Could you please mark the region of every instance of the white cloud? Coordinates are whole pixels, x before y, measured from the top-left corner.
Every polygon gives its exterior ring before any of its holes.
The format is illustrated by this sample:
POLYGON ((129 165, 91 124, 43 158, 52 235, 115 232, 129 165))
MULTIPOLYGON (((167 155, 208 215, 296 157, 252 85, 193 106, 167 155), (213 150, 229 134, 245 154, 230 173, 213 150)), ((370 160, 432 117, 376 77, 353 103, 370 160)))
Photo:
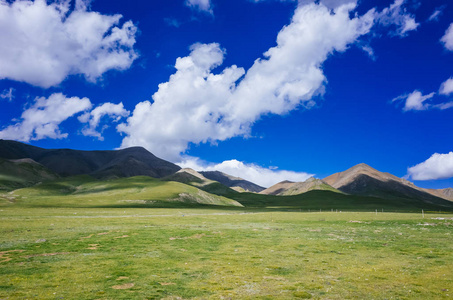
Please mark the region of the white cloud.
MULTIPOLYGON (((403 111, 408 111, 412 110, 419 111, 433 109, 438 109, 443 110, 448 109, 453 107, 453 101, 449 102, 445 102, 436 104, 426 103, 426 101, 432 99, 436 95, 435 91, 427 95, 423 95, 420 91, 416 90, 409 94, 402 95, 397 97, 391 101, 394 102, 404 101, 403 111)), ((439 94, 448 96, 453 93, 453 78, 446 79, 446 81, 442 83, 439 89, 439 94)))
POLYGON ((46 138, 57 139, 65 138, 69 135, 60 131, 59 126, 62 122, 79 113, 90 109, 92 105, 88 98, 82 98, 74 97, 68 98, 64 95, 60 93, 56 93, 47 98, 42 97, 36 98, 32 106, 24 111, 21 116, 20 121, 13 125, 7 127, 0 131, 0 138, 6 139, 10 139, 27 142, 31 140, 38 140, 46 138))
POLYGON ((264 187, 269 187, 284 180, 288 180, 297 182, 306 180, 314 175, 303 172, 297 172, 282 170, 275 170, 275 168, 265 168, 252 164, 246 164, 237 160, 231 160, 225 161, 219 164, 211 164, 203 162, 195 158, 186 158, 181 162, 177 164, 184 168, 191 168, 197 171, 218 171, 250 181, 264 187))
POLYGON ((103 15, 97 12, 86 11, 90 1, 76 0, 74 11, 69 11, 71 0, 59 1, 49 4, 44 0, 31 1, 27 0, 20 0, 12 1, 0 0, 0 79, 6 78, 46 88, 57 85, 70 75, 83 74, 88 81, 95 82, 108 70, 124 70, 129 68, 138 55, 133 49, 137 28, 130 20, 119 26, 121 15, 103 15))
POLYGON ((144 146, 158 156, 166 159, 177 160, 180 152, 184 151, 190 142, 196 143, 205 142, 211 139, 223 140, 234 135, 231 126, 222 122, 224 115, 230 113, 229 109, 225 107, 234 90, 234 84, 240 76, 244 75, 244 70, 235 66, 226 69, 220 74, 215 75, 210 72, 213 68, 221 64, 223 60, 224 53, 218 44, 197 44, 191 47, 192 51, 190 56, 177 59, 176 66, 177 72, 171 76, 169 81, 159 85, 159 89, 153 96, 154 104, 147 101, 137 104, 132 115, 125 124, 118 126, 119 131, 125 132, 128 136, 123 140, 122 147, 128 147, 134 145, 144 146))
POLYGON ((435 107, 441 110, 443 110, 448 109, 453 107, 453 102, 445 102, 447 103, 442 103, 435 105, 435 107))
POLYGON ((415 91, 409 94, 400 96, 396 98, 395 98, 391 101, 393 102, 401 100, 405 100, 405 105, 404 103, 403 111, 407 111, 414 110, 419 111, 423 110, 427 110, 432 106, 429 104, 424 102, 429 99, 434 98, 432 97, 436 94, 434 92, 424 96, 420 91, 416 90, 415 91))
POLYGON ((441 86, 439 90, 439 93, 443 95, 449 95, 453 93, 453 77, 451 77, 441 84, 441 86))
POLYGON ((453 51, 453 24, 452 22, 446 31, 445 34, 441 39, 441 40, 444 44, 445 48, 451 51, 453 51))
POLYGON ((388 33, 392 35, 397 35, 401 37, 406 36, 409 31, 416 30, 420 24, 415 21, 415 16, 409 13, 405 7, 404 9, 405 0, 395 0, 395 2, 388 7, 383 9, 382 12, 376 14, 376 18, 377 22, 386 27, 392 27, 396 28, 388 33))
POLYGON ((14 98, 14 94, 15 90, 14 88, 11 88, 3 90, 1 94, 0 95, 0 99, 4 99, 9 101, 10 103, 14 98))
POLYGON ((443 9, 446 7, 438 7, 440 8, 436 8, 436 9, 431 15, 428 19, 428 21, 438 21, 439 17, 442 15, 443 11, 443 9))
POLYGON ((88 126, 82 129, 82 134, 86 136, 91 136, 96 137, 100 140, 105 140, 102 136, 102 131, 109 127, 105 124, 100 131, 97 130, 102 118, 105 116, 107 116, 115 122, 118 122, 121 118, 129 116, 130 112, 125 109, 122 102, 118 104, 108 103, 104 103, 91 111, 84 114, 78 117, 78 120, 83 123, 88 123, 88 126))
POLYGON ((190 7, 200 11, 206 12, 212 14, 212 5, 210 0, 186 0, 185 4, 190 7))
POLYGON ((405 176, 411 178, 414 180, 432 180, 449 178, 453 177, 453 152, 449 152, 448 154, 440 154, 436 153, 432 155, 429 159, 408 169, 408 174, 405 176))
POLYGON ((223 63, 225 52, 218 44, 197 44, 192 46, 190 56, 178 58, 175 65, 176 71, 170 78, 168 82, 160 84, 157 92, 152 97, 154 102, 145 101, 138 104, 127 122, 118 126, 118 130, 127 134, 122 143, 122 147, 141 145, 160 157, 174 161, 178 160, 181 153, 187 149, 190 143, 215 142, 242 135, 248 135, 252 124, 264 114, 276 114, 281 115, 300 107, 310 108, 315 105, 314 96, 322 94, 326 80, 322 70, 322 64, 332 53, 344 51, 362 35, 368 33, 373 23, 374 10, 369 12, 363 16, 350 18, 350 13, 356 6, 352 4, 341 6, 333 12, 323 5, 309 4, 297 8, 290 24, 281 30, 277 38, 277 45, 266 52, 263 59, 257 59, 244 76, 245 70, 232 65, 216 73, 212 71, 223 63))

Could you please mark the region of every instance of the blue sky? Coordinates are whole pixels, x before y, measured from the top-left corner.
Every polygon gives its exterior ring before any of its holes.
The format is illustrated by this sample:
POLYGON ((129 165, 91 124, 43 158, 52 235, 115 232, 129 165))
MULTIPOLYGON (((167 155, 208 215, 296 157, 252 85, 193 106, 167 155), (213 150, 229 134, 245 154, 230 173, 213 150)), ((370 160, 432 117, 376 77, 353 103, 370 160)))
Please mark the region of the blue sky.
POLYGON ((138 145, 165 159, 200 170, 218 169, 268 186, 284 179, 303 180, 312 175, 321 178, 363 162, 379 170, 406 177, 422 187, 441 188, 453 186, 453 78, 453 5, 445 0, 352 1, 348 0, 301 1, 253 0, 211 0, 125 1, 10 1, 0 0, 0 138, 17 140, 45 148, 110 149, 138 145))

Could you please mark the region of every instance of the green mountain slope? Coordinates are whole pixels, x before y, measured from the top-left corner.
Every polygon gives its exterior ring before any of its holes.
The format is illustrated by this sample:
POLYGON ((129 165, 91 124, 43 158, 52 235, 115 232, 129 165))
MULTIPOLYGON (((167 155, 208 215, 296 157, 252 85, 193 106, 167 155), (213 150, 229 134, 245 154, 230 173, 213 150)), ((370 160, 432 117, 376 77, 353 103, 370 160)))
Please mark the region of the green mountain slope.
POLYGON ((48 182, 31 187, 16 190, 10 194, 16 204, 24 206, 41 207, 181 207, 205 205, 228 206, 241 206, 237 201, 211 194, 191 186, 176 182, 167 182, 144 176, 140 176, 103 181, 97 180, 89 176, 83 175, 48 182))
POLYGON ((58 175, 51 171, 46 168, 40 164, 30 159, 9 160, 0 158, 0 190, 7 191, 13 190, 19 188, 30 186, 42 181, 58 179, 58 175))

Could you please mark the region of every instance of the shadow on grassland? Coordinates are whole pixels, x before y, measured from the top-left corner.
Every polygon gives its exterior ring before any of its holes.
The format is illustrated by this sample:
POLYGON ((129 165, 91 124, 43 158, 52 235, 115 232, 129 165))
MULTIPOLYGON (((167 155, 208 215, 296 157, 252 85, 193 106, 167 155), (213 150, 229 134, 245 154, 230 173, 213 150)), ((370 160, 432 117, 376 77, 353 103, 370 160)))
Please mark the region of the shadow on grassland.
POLYGON ((336 192, 328 191, 314 190, 302 194, 290 196, 276 196, 247 193, 233 194, 226 196, 237 201, 247 208, 261 208, 285 210, 292 210, 297 209, 307 211, 331 210, 354 211, 373 211, 377 210, 394 211, 405 211, 410 212, 423 210, 438 211, 453 211, 453 202, 446 201, 441 205, 426 202, 418 200, 402 198, 381 198, 365 196, 352 195, 348 195, 336 192))

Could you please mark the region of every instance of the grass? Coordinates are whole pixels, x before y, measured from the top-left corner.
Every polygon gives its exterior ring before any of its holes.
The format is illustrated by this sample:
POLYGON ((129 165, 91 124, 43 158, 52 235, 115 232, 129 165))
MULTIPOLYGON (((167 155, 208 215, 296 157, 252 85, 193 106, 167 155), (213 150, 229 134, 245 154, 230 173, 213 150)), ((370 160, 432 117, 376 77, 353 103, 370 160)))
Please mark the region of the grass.
POLYGON ((321 213, 261 211, 246 209, 229 211, 208 209, 64 208, 27 208, 19 206, 10 206, 0 209, 0 299, 223 299, 286 299, 303 298, 326 299, 448 299, 452 297, 453 275, 453 242, 451 238, 453 223, 453 214, 424 214, 398 213, 376 213, 365 212, 321 213))
POLYGON ((448 299, 452 297, 453 275, 453 213, 426 213, 439 207, 403 199, 399 201, 348 195, 327 191, 312 191, 298 196, 270 196, 245 193, 228 193, 228 198, 210 194, 195 187, 172 181, 162 181, 146 177, 125 178, 99 182, 88 176, 76 176, 0 194, 0 299, 309 299, 448 299), (237 207, 233 198, 246 207, 237 207))
POLYGON ((213 195, 191 186, 176 182, 160 180, 145 176, 141 176, 103 181, 96 180, 89 176, 84 175, 45 182, 35 186, 16 190, 7 196, 0 197, 0 207, 11 204, 12 197, 15 205, 26 207, 130 207, 176 207, 208 205, 233 206, 241 206, 237 201, 220 196, 213 195))

